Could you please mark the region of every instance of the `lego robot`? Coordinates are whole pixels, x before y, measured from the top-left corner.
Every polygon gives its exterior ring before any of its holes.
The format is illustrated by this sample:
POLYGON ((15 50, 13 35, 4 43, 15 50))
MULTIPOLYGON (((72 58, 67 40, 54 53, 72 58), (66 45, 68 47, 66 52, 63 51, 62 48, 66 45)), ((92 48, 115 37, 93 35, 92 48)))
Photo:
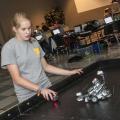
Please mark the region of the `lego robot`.
POLYGON ((92 86, 88 89, 86 94, 83 95, 82 92, 80 92, 76 93, 77 99, 77 101, 83 101, 87 102, 91 101, 95 103, 96 102, 99 100, 103 100, 107 98, 111 97, 112 93, 111 95, 110 91, 106 88, 105 83, 105 79, 103 71, 97 71, 97 75, 101 76, 102 78, 102 80, 97 79, 99 78, 94 78, 92 82, 92 86))

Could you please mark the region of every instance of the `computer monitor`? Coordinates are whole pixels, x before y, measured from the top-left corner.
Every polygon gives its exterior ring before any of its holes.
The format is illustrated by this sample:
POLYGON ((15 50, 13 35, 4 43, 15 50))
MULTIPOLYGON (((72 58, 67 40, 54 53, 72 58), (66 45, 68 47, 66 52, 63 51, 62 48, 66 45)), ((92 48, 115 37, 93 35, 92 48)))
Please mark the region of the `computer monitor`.
POLYGON ((105 24, 108 24, 113 22, 113 20, 111 16, 110 16, 106 18, 104 18, 105 24))
POLYGON ((42 35, 38 35, 35 37, 38 41, 42 39, 43 36, 42 35))
POLYGON ((75 26, 74 28, 74 32, 77 33, 81 32, 81 27, 79 26, 75 26))
POLYGON ((52 31, 54 35, 60 34, 60 32, 61 34, 60 29, 55 29, 52 31))
POLYGON ((83 32, 84 32, 87 25, 86 23, 85 23, 81 25, 82 31, 83 32))

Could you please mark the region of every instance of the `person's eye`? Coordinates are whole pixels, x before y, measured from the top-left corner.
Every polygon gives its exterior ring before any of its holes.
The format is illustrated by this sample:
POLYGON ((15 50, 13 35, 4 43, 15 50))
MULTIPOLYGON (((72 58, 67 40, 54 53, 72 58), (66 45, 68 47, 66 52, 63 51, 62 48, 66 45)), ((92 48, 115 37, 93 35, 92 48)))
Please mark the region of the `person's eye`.
POLYGON ((23 31, 25 31, 25 28, 22 28, 23 31))

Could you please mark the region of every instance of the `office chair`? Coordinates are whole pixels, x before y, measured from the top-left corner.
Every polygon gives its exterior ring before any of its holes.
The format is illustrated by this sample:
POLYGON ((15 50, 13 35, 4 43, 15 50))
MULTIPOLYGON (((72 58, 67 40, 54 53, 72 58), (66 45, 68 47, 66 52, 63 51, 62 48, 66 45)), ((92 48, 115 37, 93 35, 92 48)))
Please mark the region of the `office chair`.
POLYGON ((113 25, 113 29, 118 33, 120 32, 120 20, 116 20, 118 21, 114 21, 113 25))
POLYGON ((64 38, 60 35, 56 34, 58 35, 54 35, 52 38, 55 42, 57 47, 56 48, 54 51, 54 53, 58 54, 56 55, 60 54, 64 54, 66 51, 65 43, 64 42, 64 38))
POLYGON ((114 21, 113 26, 115 38, 116 38, 118 45, 120 45, 120 20, 116 20, 118 21, 114 21))
POLYGON ((104 25, 104 38, 108 44, 108 46, 113 45, 111 44, 117 43, 116 37, 115 36, 113 27, 113 23, 109 24, 104 25))

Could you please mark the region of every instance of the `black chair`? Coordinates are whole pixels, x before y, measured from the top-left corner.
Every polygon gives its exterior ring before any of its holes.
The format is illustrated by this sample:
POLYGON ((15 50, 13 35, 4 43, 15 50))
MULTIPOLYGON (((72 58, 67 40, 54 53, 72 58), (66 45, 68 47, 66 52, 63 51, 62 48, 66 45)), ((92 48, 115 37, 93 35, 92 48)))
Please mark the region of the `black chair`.
POLYGON ((120 20, 116 20, 118 21, 114 21, 113 25, 114 33, 115 36, 118 44, 120 44, 120 20))
POLYGON ((113 27, 113 23, 109 24, 104 25, 104 36, 105 34, 104 39, 106 39, 109 45, 109 43, 112 44, 117 43, 116 37, 115 36, 113 27))
POLYGON ((64 41, 62 36, 57 34, 58 35, 55 35, 52 37, 57 45, 59 48, 59 46, 63 46, 64 45, 64 41))
POLYGON ((114 21, 113 26, 114 32, 119 33, 120 33, 120 20, 116 20, 118 21, 114 21))
POLYGON ((108 35, 113 34, 113 24, 108 24, 104 25, 104 35, 108 35))
POLYGON ((58 54, 56 55, 61 54, 62 54, 66 52, 66 50, 63 36, 58 34, 56 36, 55 34, 52 38, 55 42, 57 46, 57 48, 53 51, 56 53, 58 54))

